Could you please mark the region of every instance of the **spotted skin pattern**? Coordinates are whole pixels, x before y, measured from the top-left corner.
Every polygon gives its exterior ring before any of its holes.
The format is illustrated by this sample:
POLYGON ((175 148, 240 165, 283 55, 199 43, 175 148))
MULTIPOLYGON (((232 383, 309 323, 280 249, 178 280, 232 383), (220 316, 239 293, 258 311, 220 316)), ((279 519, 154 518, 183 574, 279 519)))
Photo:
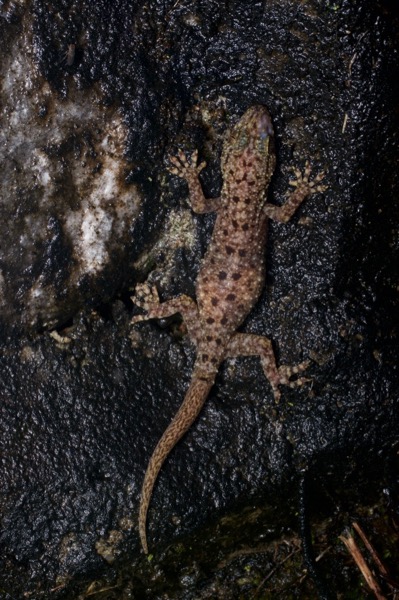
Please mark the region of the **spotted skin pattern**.
POLYGON ((160 304, 156 290, 145 284, 137 286, 133 302, 146 311, 146 315, 136 315, 131 323, 152 319, 158 319, 181 313, 187 327, 189 336, 196 347, 196 358, 191 381, 182 405, 159 441, 149 461, 142 488, 139 515, 139 532, 144 553, 148 553, 146 530, 147 513, 154 485, 161 467, 172 449, 191 426, 200 412, 214 383, 220 364, 228 357, 258 355, 276 401, 280 399, 279 385, 298 386, 308 380, 300 376, 291 382, 291 377, 300 373, 309 365, 308 361, 292 366, 283 365, 277 368, 271 341, 263 336, 236 332, 258 299, 265 282, 265 250, 268 218, 284 223, 288 221, 305 198, 312 193, 323 191, 325 187, 319 184, 323 177, 323 172, 310 181, 310 164, 306 163, 304 174, 295 170, 296 179, 289 183, 294 187, 282 207, 267 203, 267 191, 275 166, 274 133, 270 116, 265 106, 250 107, 227 135, 223 147, 221 165, 224 182, 220 198, 208 199, 204 197, 198 175, 206 163, 197 164, 197 151, 188 160, 182 151, 170 159, 170 172, 186 180, 189 190, 192 210, 197 213, 217 212, 212 238, 202 262, 196 284, 196 301, 183 295, 160 304))

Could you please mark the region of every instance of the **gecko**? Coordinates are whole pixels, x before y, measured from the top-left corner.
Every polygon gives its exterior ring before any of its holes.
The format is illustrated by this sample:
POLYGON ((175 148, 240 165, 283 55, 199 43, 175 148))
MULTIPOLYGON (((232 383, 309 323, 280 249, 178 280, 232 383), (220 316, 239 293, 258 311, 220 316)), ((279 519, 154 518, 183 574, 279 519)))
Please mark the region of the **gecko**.
POLYGON ((132 324, 151 319, 159 319, 180 313, 186 325, 189 337, 196 347, 196 357, 190 384, 180 408, 158 442, 149 461, 142 486, 139 513, 139 534, 144 553, 148 554, 146 529, 147 515, 153 489, 161 467, 171 451, 197 418, 214 383, 220 365, 228 357, 259 355, 264 373, 270 384, 275 402, 280 400, 279 385, 298 386, 309 380, 299 375, 310 365, 308 360, 294 366, 284 365, 277 367, 271 341, 264 336, 236 331, 256 303, 264 286, 265 278, 265 252, 268 218, 285 224, 308 195, 327 189, 320 182, 324 176, 323 171, 310 180, 311 167, 307 161, 304 172, 294 169, 295 179, 289 182, 293 188, 282 206, 267 203, 267 190, 275 168, 276 160, 273 126, 269 112, 264 106, 257 105, 249 108, 233 127, 227 132, 222 149, 221 164, 223 183, 220 198, 205 199, 198 176, 205 166, 205 162, 198 163, 198 151, 194 152, 189 159, 181 150, 170 159, 169 172, 187 181, 192 211, 196 213, 217 212, 211 240, 201 264, 195 287, 196 301, 184 294, 161 303, 156 288, 146 284, 139 284, 131 301, 146 312, 133 317, 132 324))

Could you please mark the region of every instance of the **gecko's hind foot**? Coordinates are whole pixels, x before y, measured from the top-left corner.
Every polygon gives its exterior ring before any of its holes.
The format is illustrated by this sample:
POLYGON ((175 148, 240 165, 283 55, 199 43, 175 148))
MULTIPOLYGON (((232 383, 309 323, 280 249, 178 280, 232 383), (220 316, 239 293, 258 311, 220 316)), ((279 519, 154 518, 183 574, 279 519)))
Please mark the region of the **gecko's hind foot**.
POLYGON ((305 168, 303 173, 298 169, 294 167, 291 169, 294 171, 295 179, 289 181, 289 185, 294 187, 299 191, 303 190, 308 195, 316 193, 322 192, 328 189, 328 186, 319 184, 324 179, 325 175, 324 171, 319 172, 314 178, 313 180, 310 180, 311 169, 311 165, 309 161, 306 161, 305 168))
POLYGON ((302 377, 298 377, 292 380, 291 378, 299 374, 303 371, 307 369, 311 362, 307 360, 300 363, 292 366, 288 365, 282 365, 278 368, 278 372, 280 377, 280 385, 285 385, 289 387, 298 387, 311 380, 308 378, 302 377))
MULTIPOLYGON (((150 286, 146 283, 141 284, 137 284, 135 291, 135 295, 130 298, 134 304, 148 313, 152 309, 160 304, 159 298, 157 290, 155 286, 150 286)), ((148 314, 142 315, 137 315, 132 318, 131 323, 132 324, 148 319, 148 314)))
POLYGON ((198 166, 197 164, 198 158, 198 153, 196 149, 192 154, 189 160, 186 155, 183 151, 179 150, 176 156, 170 156, 168 160, 171 165, 168 168, 169 172, 175 175, 184 179, 197 178, 199 173, 205 168, 206 164, 205 162, 201 162, 198 166))
POLYGON ((157 290, 155 286, 151 286, 146 283, 141 284, 137 284, 135 290, 135 295, 131 297, 132 302, 139 307, 147 310, 155 305, 157 305, 160 303, 158 294, 157 290))
POLYGON ((282 365, 271 372, 265 373, 271 385, 273 392, 275 403, 278 404, 281 397, 281 392, 278 386, 284 385, 288 387, 293 388, 300 386, 307 382, 311 381, 311 379, 304 377, 298 377, 295 379, 290 379, 299 374, 306 369, 310 365, 310 361, 304 361, 294 366, 286 365, 282 365))

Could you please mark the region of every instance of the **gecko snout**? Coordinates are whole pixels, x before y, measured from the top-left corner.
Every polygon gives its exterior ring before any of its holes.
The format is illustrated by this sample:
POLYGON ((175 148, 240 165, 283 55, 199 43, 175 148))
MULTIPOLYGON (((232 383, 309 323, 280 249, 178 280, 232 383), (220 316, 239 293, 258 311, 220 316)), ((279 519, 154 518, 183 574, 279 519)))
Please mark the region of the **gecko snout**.
POLYGON ((258 113, 256 116, 256 123, 258 131, 258 135, 262 138, 269 137, 274 135, 274 130, 270 115, 265 107, 261 106, 260 105, 258 113))

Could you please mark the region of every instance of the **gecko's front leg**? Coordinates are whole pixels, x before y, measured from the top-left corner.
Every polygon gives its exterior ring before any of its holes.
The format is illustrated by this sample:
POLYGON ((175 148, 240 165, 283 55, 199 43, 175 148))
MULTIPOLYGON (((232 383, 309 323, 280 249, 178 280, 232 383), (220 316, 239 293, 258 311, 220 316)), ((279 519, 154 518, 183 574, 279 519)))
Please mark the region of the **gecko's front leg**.
POLYGON ((328 187, 320 183, 324 177, 324 171, 317 174, 313 180, 310 179, 311 167, 309 161, 306 161, 304 174, 299 169, 293 168, 295 179, 290 180, 288 184, 295 188, 287 192, 287 199, 281 206, 277 206, 267 203, 265 206, 265 213, 269 218, 282 223, 287 223, 291 218, 306 197, 326 190, 328 187))
POLYGON ((176 156, 169 157, 169 161, 172 165, 168 170, 173 174, 183 179, 187 182, 189 189, 189 196, 191 208, 195 213, 199 214, 218 211, 220 205, 220 198, 206 198, 204 194, 198 177, 200 173, 205 167, 206 163, 202 162, 197 166, 198 156, 198 152, 194 151, 189 160, 183 151, 180 150, 176 156))

